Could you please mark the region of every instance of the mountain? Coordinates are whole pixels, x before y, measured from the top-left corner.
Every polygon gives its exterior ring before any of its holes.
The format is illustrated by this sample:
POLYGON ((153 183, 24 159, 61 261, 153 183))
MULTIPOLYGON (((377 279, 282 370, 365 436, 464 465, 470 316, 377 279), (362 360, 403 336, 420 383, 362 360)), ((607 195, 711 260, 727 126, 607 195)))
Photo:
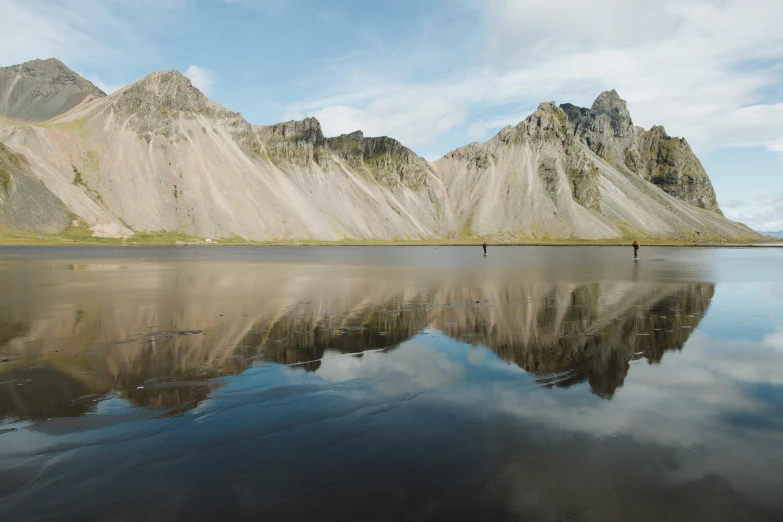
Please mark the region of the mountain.
POLYGON ((435 168, 446 186, 456 221, 452 229, 462 226, 467 235, 498 236, 510 238, 543 237, 610 238, 625 235, 648 235, 678 239, 754 237, 755 233, 745 226, 726 220, 720 212, 709 179, 687 145, 670 145, 676 138, 663 137, 658 127, 646 132, 633 127, 624 101, 612 92, 601 94, 590 111, 569 105, 558 107, 554 102, 542 103, 534 113, 515 127, 507 127, 489 141, 460 148, 435 162, 435 168), (643 157, 638 151, 656 149, 676 149, 662 161, 658 159, 662 153, 637 159, 636 171, 617 161, 618 157, 643 157))
POLYGON ((575 135, 597 155, 621 171, 627 170, 640 175, 672 196, 704 209, 720 212, 714 190, 709 179, 700 162, 684 139, 669 137, 662 126, 654 126, 649 131, 634 126, 625 101, 620 98, 615 90, 602 93, 596 100, 590 109, 582 108, 569 104, 564 104, 560 106, 567 114, 575 135))
POLYGON ((41 122, 60 115, 83 103, 106 96, 106 94, 91 83, 69 69, 56 58, 46 60, 36 60, 13 66, 0 68, 0 116, 20 122, 41 122))
POLYGON ((252 240, 432 239, 485 237, 494 239, 655 237, 714 240, 758 238, 756 232, 722 217, 707 175, 685 141, 667 136, 662 126, 646 131, 633 126, 625 104, 614 91, 602 94, 591 109, 546 103, 517 127, 508 127, 487 142, 460 148, 431 164, 391 137, 365 137, 361 131, 327 138, 314 118, 265 126, 252 125, 240 115, 208 99, 177 71, 155 72, 108 96, 54 59, 1 69, 0 90, 3 96, 0 142, 25 165, 24 172, 38 180, 40 197, 69 216, 67 220, 56 212, 25 220, 8 209, 25 206, 21 174, 0 166, 7 186, 0 203, 0 226, 35 231, 61 231, 70 226, 87 227, 97 236, 129 236, 136 232, 176 232, 202 237, 241 237, 252 240))

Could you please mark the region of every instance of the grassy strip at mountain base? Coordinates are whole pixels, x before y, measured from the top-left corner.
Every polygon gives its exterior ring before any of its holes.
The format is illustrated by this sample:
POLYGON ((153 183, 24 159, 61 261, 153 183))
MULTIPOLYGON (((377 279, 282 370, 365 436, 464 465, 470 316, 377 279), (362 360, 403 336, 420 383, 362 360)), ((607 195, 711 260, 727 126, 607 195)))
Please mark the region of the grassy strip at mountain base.
POLYGON ((0 245, 94 245, 98 246, 123 245, 175 245, 179 242, 184 243, 204 243, 204 239, 177 232, 139 232, 128 238, 104 237, 95 237, 89 227, 72 227, 59 234, 44 234, 5 228, 0 228, 0 245))
MULTIPOLYGON (((479 245, 485 241, 491 246, 539 245, 544 246, 627 246, 632 241, 626 238, 600 239, 518 238, 506 241, 493 240, 489 238, 457 238, 410 240, 353 240, 345 239, 337 241, 309 240, 250 241, 236 236, 214 239, 212 244, 206 243, 204 239, 177 232, 140 232, 128 238, 93 237, 91 229, 84 227, 68 228, 62 234, 42 234, 10 229, 0 228, 0 245, 38 245, 47 246, 80 245, 108 246, 181 245, 242 246, 472 246, 479 245)), ((746 240, 679 240, 647 237, 639 240, 642 245, 673 246, 719 246, 744 245, 771 242, 776 241, 772 239, 746 240)))

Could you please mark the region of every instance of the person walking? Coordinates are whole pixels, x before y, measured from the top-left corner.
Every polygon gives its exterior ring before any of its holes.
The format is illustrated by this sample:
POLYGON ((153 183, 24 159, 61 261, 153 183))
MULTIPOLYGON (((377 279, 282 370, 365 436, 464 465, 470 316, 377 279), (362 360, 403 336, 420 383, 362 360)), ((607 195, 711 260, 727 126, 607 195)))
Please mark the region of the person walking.
POLYGON ((634 260, 638 260, 638 251, 640 247, 640 246, 636 240, 635 240, 632 245, 634 250, 634 260))
POLYGON ((484 254, 486 257, 487 253, 487 245, 485 241, 482 246, 483 248, 484 254))

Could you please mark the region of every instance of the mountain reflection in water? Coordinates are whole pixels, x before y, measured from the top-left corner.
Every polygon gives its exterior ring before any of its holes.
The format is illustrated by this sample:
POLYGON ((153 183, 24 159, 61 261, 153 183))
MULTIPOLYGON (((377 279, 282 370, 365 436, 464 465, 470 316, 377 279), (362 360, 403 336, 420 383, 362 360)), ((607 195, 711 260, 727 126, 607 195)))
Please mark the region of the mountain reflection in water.
MULTIPOLYGON (((196 406, 221 384, 219 377, 241 373, 253 365, 282 364, 317 373, 325 354, 361 354, 368 351, 392 350, 430 326, 459 342, 488 347, 501 358, 535 375, 541 385, 564 387, 587 381, 594 394, 609 399, 623 383, 631 361, 643 358, 657 364, 667 350, 680 350, 710 305, 715 286, 708 283, 630 283, 552 284, 505 281, 433 285, 404 273, 399 279, 376 280, 373 273, 359 275, 353 270, 331 268, 322 275, 283 265, 267 267, 268 274, 248 268, 236 276, 234 267, 213 267, 209 272, 182 265, 176 272, 146 265, 102 271, 98 280, 61 282, 41 288, 48 301, 5 310, 0 319, 3 341, 0 385, 0 418, 39 420, 88 413, 102 400, 118 393, 136 405, 162 409, 167 414, 177 414, 196 406), (254 295, 241 295, 251 288, 254 295)), ((35 300, 35 295, 19 296, 20 301, 35 300)))
POLYGON ((478 248, 181 248, 0 249, 0 520, 282 520, 424 520, 779 521, 783 512, 783 271, 779 250, 645 248, 642 262, 632 263, 626 248, 493 248, 485 259, 478 248))

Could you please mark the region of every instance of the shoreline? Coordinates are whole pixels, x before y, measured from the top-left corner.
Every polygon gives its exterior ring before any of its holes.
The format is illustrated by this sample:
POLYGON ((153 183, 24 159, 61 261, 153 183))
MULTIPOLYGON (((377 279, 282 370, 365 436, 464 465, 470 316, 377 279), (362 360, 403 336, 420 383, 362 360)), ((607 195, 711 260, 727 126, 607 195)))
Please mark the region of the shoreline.
MULTIPOLYGON (((109 238, 96 238, 96 241, 84 241, 63 239, 58 241, 45 240, 33 241, 0 241, 0 247, 70 247, 74 246, 91 247, 147 247, 151 246, 193 248, 218 247, 393 247, 480 247, 484 240, 466 241, 445 240, 441 241, 428 240, 418 241, 282 241, 266 242, 238 241, 188 242, 174 242, 118 240, 106 240, 109 238)), ((735 242, 701 242, 653 240, 648 240, 640 243, 642 247, 671 247, 720 248, 783 248, 783 241, 735 242)), ((574 241, 486 242, 488 247, 573 247, 577 246, 588 247, 629 247, 631 239, 622 241, 574 241)))
POLYGON ((737 240, 726 240, 718 238, 706 238, 673 239, 662 237, 646 237, 642 235, 608 239, 523 238, 506 240, 487 237, 468 237, 434 239, 361 240, 357 239, 324 240, 308 239, 283 239, 264 241, 251 241, 240 237, 212 238, 198 237, 178 232, 138 232, 128 238, 108 237, 94 237, 91 230, 85 227, 68 228, 64 233, 44 234, 5 228, 0 228, 0 246, 160 246, 199 247, 244 246, 252 247, 267 246, 273 247, 282 246, 286 247, 303 246, 307 247, 324 246, 478 246, 485 242, 492 247, 517 246, 630 246, 635 239, 643 246, 681 247, 685 246, 718 248, 723 247, 783 247, 783 239, 762 236, 737 240))

